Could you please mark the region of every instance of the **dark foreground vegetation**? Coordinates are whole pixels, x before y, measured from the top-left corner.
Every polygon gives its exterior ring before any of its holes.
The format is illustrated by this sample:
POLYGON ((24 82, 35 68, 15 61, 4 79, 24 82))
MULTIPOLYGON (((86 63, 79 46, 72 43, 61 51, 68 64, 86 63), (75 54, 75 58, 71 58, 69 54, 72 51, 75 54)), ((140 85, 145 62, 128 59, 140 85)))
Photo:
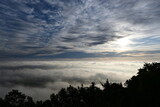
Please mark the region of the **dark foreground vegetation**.
POLYGON ((125 86, 127 87, 123 87, 121 83, 109 83, 108 79, 105 83, 100 83, 103 87, 103 89, 96 87, 94 82, 88 87, 83 87, 83 85, 80 87, 75 88, 71 86, 67 87, 68 88, 63 88, 56 94, 52 94, 48 100, 44 101, 40 101, 34 102, 31 97, 27 96, 23 94, 17 90, 13 90, 6 95, 4 99, 0 98, 0 107, 160 107, 160 63, 146 63, 143 68, 140 68, 139 71, 136 76, 134 76, 130 79, 126 81, 125 86))

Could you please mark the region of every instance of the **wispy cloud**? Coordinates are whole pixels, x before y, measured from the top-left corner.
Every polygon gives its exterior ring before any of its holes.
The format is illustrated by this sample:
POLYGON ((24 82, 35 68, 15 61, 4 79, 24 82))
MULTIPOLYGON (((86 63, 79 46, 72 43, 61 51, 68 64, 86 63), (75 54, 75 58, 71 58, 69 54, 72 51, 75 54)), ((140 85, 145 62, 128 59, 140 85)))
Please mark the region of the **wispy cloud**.
MULTIPOLYGON (((149 39, 152 44, 155 40, 149 38, 152 37, 158 40, 160 39, 159 32, 160 25, 159 20, 159 16, 160 9, 158 0, 138 0, 140 1, 134 0, 130 1, 116 0, 113 1, 109 0, 73 0, 75 1, 70 0, 66 2, 65 0, 46 0, 42 1, 38 0, 22 0, 14 0, 12 1, 9 0, 5 1, 0 1, 0 23, 1 21, 0 30, 0 49, 1 53, 7 54, 11 57, 15 57, 15 54, 22 56, 26 55, 28 57, 53 56, 58 54, 75 52, 76 51, 84 53, 103 52, 119 52, 119 48, 124 48, 123 51, 137 50, 140 51, 134 47, 142 47, 145 52, 149 47, 143 47, 147 44, 149 39), (127 44, 127 46, 120 47, 120 43, 118 44, 114 43, 118 40, 127 37, 135 45, 127 44)), ((152 47, 155 51, 160 49, 156 47, 152 47)), ((154 45, 160 45, 157 41, 154 45)), ((1 57, 8 57, 2 54, 1 57)))

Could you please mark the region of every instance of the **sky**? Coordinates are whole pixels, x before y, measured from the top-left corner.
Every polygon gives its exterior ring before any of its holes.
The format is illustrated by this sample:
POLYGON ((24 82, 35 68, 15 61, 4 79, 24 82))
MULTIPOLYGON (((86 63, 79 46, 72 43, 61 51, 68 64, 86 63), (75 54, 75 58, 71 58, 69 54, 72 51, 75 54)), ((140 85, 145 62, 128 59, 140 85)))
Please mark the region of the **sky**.
POLYGON ((0 77, 0 98, 5 93, 11 89, 16 88, 32 96, 36 99, 40 98, 44 99, 48 97, 50 93, 57 92, 60 88, 65 87, 71 84, 75 86, 82 84, 82 83, 87 85, 92 81, 105 81, 107 77, 113 82, 124 82, 136 73, 139 68, 146 62, 159 61, 160 57, 160 4, 159 0, 1 0, 0 3, 0 77))

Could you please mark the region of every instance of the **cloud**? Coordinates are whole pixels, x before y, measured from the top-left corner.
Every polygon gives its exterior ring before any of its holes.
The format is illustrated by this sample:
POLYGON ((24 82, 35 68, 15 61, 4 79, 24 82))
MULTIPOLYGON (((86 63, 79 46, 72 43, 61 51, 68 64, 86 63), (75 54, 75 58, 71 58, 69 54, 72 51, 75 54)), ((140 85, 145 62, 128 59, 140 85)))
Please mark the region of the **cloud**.
MULTIPOLYGON (((130 1, 117 0, 113 1, 97 0, 78 0, 74 1, 56 0, 43 0, 45 1, 34 0, 26 1, 15 0, 13 1, 0 1, 0 23, 1 21, 0 30, 0 50, 1 56, 6 58, 10 56, 14 59, 16 54, 18 58, 23 58, 20 56, 32 57, 36 57, 53 56, 64 53, 71 53, 76 51, 84 53, 91 53, 98 49, 102 53, 107 51, 110 52, 118 52, 120 47, 118 44, 112 46, 112 42, 122 38, 127 37, 136 45, 134 47, 130 45, 129 48, 133 48, 139 45, 143 47, 147 42, 146 40, 143 44, 137 39, 143 39, 151 37, 159 38, 159 14, 160 10, 158 6, 160 5, 158 0, 149 1, 151 0, 142 0, 138 1, 134 0, 130 1)), ((152 43, 156 40, 150 39, 152 43)), ((156 43, 158 46, 159 44, 157 41, 156 43)))
MULTIPOLYGON (((104 82, 108 78, 110 81, 115 82, 123 82, 134 74, 135 74, 137 70, 136 69, 140 67, 143 63, 132 62, 116 63, 112 62, 108 62, 86 61, 56 61, 7 61, 3 62, 0 62, 0 87, 7 90, 6 91, 6 92, 13 88, 15 89, 19 89, 23 91, 27 92, 27 90, 31 92, 30 93, 35 99, 40 98, 49 97, 49 94, 51 94, 51 92, 55 92, 59 91, 60 88, 69 86, 69 84, 73 85, 74 86, 80 86, 80 84, 88 85, 92 82, 94 81, 99 84, 99 81, 104 82), (47 92, 42 90, 48 90, 47 95, 43 95, 47 92), (33 95, 35 91, 36 95, 33 95), (37 94, 40 93, 41 91, 41 94, 37 94), (116 68, 114 67, 117 66, 116 68)), ((0 96, 4 95, 1 90, 0 92, 0 96)))
POLYGON ((104 61, 106 57, 114 60, 132 58, 132 60, 143 60, 150 59, 155 60, 159 59, 160 53, 159 40, 160 42, 160 24, 159 17, 160 15, 159 0, 131 0, 66 0, 16 0, 8 1, 0 0, 0 61, 0 88, 2 89, 0 92, 0 96, 2 96, 12 88, 16 88, 34 96, 35 99, 47 98, 50 93, 58 91, 60 88, 68 86, 70 84, 76 86, 82 83, 86 85, 93 81, 99 82, 100 81, 105 81, 107 77, 113 82, 123 82, 132 76, 142 64, 138 62, 117 63, 115 62, 104 62, 75 61, 71 62, 61 61, 32 61, 35 60, 54 60, 54 58, 74 58, 78 59, 85 58, 90 58, 90 60, 96 59, 101 60, 100 57, 104 61), (130 42, 123 45, 117 41, 124 38, 130 42), (16 61, 6 61, 12 59, 16 61), (26 60, 28 61, 21 61, 26 60))

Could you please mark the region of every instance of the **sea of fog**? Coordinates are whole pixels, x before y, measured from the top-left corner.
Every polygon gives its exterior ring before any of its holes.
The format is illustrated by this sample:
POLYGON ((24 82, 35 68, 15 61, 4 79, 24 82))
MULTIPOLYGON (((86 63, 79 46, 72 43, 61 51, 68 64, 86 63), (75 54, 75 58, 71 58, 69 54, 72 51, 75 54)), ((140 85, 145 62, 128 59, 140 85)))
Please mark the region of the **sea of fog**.
POLYGON ((32 96, 34 100, 44 100, 48 98, 49 98, 50 94, 54 92, 54 93, 58 92, 61 88, 71 85, 76 86, 74 87, 81 86, 83 83, 85 87, 86 86, 90 85, 91 82, 95 82, 100 88, 100 82, 105 82, 107 78, 108 80, 112 82, 121 82, 123 83, 137 73, 137 69, 141 68, 142 67, 144 63, 143 62, 129 61, 123 61, 119 62, 113 61, 3 61, 5 62, 0 62, 0 97, 4 97, 5 94, 12 89, 17 89, 27 95, 32 96))

